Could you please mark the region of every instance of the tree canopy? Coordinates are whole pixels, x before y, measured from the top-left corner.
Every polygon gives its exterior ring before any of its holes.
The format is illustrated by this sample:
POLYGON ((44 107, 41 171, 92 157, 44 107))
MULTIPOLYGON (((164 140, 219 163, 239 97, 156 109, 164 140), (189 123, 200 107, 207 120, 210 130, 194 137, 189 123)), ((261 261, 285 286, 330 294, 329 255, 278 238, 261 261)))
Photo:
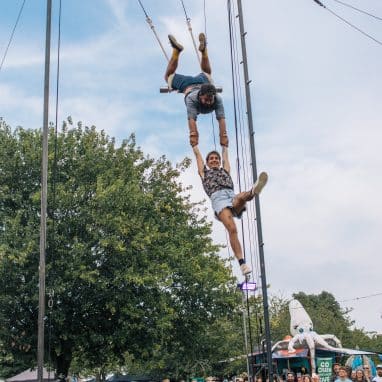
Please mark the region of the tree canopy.
MULTIPOLYGON (((211 243, 209 223, 197 214, 198 204, 192 204, 179 181, 179 174, 190 164, 187 159, 175 167, 164 157, 153 159, 145 155, 136 145, 133 135, 117 146, 113 139, 93 127, 71 126, 65 123, 56 136, 50 128, 47 259, 47 291, 53 291, 53 307, 47 310, 47 351, 58 373, 67 373, 73 359, 83 367, 93 368, 113 364, 145 365, 151 373, 181 374, 210 367, 223 354, 215 350, 216 358, 211 357, 212 340, 227 326, 232 330, 234 312, 240 300, 235 290, 235 284, 229 270, 217 254, 219 248, 211 243)), ((41 142, 41 130, 13 129, 0 121, 0 306, 0 348, 7 354, 2 361, 4 366, 9 366, 19 358, 30 366, 35 365, 37 333, 41 142)))

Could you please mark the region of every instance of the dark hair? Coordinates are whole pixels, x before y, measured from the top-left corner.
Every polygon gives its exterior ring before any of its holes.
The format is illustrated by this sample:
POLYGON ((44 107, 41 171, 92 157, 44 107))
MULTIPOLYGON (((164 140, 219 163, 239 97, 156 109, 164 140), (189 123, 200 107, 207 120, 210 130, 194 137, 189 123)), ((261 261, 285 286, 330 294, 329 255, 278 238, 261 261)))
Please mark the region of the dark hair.
POLYGON ((221 160, 221 156, 220 153, 215 150, 213 150, 209 152, 206 157, 206 162, 208 162, 209 156, 212 154, 216 154, 219 158, 219 160, 221 160))
POLYGON ((216 90, 215 86, 209 83, 204 83, 206 84, 202 84, 201 89, 200 87, 199 95, 203 95, 212 96, 216 95, 216 90))

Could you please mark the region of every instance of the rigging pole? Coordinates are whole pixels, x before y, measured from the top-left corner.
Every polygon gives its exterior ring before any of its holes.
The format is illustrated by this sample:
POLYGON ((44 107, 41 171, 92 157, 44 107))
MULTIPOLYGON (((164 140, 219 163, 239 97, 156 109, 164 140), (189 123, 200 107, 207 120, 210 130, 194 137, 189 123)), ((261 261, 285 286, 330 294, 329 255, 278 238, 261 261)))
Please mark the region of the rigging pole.
MULTIPOLYGON (((255 199, 256 223, 259 247, 259 254, 260 272, 262 291, 262 295, 264 315, 266 354, 269 381, 273 381, 273 373, 272 360, 271 343, 268 299, 264 255, 264 246, 262 232, 260 205, 259 196, 256 194, 255 199)), ((248 125, 249 133, 253 180, 257 181, 257 172, 255 146, 254 137, 253 118, 252 113, 250 87, 251 80, 249 80, 247 56, 244 26, 242 6, 242 0, 237 0, 242 53, 243 67, 245 86, 246 104, 248 125)), ((252 354, 253 349, 251 349, 252 354)))
POLYGON ((38 382, 43 382, 44 351, 44 329, 45 307, 45 262, 46 254, 47 200, 47 188, 48 166, 48 142, 49 128, 48 124, 49 108, 49 86, 50 64, 50 52, 51 30, 51 18, 52 0, 47 0, 46 27, 45 56, 44 87, 43 131, 42 138, 42 161, 41 184, 41 205, 40 228, 40 248, 39 271, 39 300, 38 323, 37 365, 37 376, 38 382))

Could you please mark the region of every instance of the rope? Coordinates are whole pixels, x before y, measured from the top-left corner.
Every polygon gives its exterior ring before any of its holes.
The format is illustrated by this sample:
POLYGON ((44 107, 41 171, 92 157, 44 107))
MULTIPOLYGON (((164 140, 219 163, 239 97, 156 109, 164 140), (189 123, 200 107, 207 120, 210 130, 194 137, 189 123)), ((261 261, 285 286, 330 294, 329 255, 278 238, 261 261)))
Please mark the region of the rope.
POLYGON ((191 24, 191 20, 188 16, 187 13, 183 0, 181 0, 181 2, 184 12, 187 26, 190 33, 194 48, 197 58, 199 65, 201 61, 196 44, 193 33, 191 24))
MULTIPOLYGON (((215 152, 217 150, 217 146, 215 129, 214 118, 211 112, 211 123, 213 135, 214 148, 215 152)), ((204 0, 203 5, 204 26, 204 32, 207 40, 207 27, 206 8, 206 1, 204 0)), ((227 234, 226 233, 227 248, 229 248, 227 236, 227 234)), ((184 10, 184 11, 186 15, 186 11, 184 7, 183 0, 182 3, 184 10)), ((199 60, 199 56, 198 54, 198 58, 199 60)))
MULTIPOLYGON (((57 54, 57 61, 56 84, 56 90, 55 113, 55 136, 54 149, 53 174, 52 192, 53 198, 53 210, 55 209, 56 197, 56 186, 57 164, 57 145, 58 123, 58 116, 59 94, 59 88, 60 66, 60 60, 61 38, 61 17, 62 13, 61 11, 62 5, 62 1, 60 0, 59 3, 58 31, 57 54)), ((53 218, 53 233, 54 231, 54 220, 53 218)))
POLYGON ((344 302, 354 301, 364 299, 380 296, 382 295, 382 293, 374 293, 376 294, 365 295, 367 296, 356 297, 351 299, 347 299, 338 301, 339 303, 344 302))
POLYGON ((207 27, 206 12, 206 0, 204 0, 203 6, 204 14, 204 32, 207 39, 207 27))
MULTIPOLYGON (((242 164, 241 163, 244 180, 244 187, 248 188, 252 187, 251 176, 248 175, 247 168, 249 162, 248 154, 249 150, 248 145, 248 140, 244 139, 245 135, 245 121, 244 123, 245 113, 243 110, 243 96, 242 92, 237 91, 238 107, 237 106, 239 117, 239 132, 241 152, 242 164)), ((255 248, 253 245, 255 241, 253 238, 257 238, 254 232, 255 228, 252 222, 255 221, 255 208, 252 203, 247 206, 247 211, 246 218, 242 219, 242 232, 244 232, 244 220, 247 222, 247 231, 249 234, 249 247, 250 253, 255 253, 255 248)), ((250 256, 251 267, 257 283, 258 285, 260 276, 258 271, 260 268, 258 263, 259 261, 257 256, 250 256)), ((237 68, 236 73, 236 79, 237 83, 242 83, 241 71, 237 68)), ((237 33, 233 33, 233 45, 237 48, 237 33)), ((236 56, 236 66, 239 67, 238 63, 240 62, 238 49, 235 50, 236 56)), ((233 21, 235 19, 231 17, 231 22, 234 27, 233 21)), ((238 164, 238 172, 240 169, 240 164, 238 164)), ((235 9, 233 5, 233 10, 235 14, 235 9)), ((243 244, 244 242, 244 235, 243 237, 243 244)))
MULTIPOLYGON (((233 90, 234 112, 235 135, 236 145, 237 165, 237 169, 239 188, 239 192, 243 191, 242 190, 242 185, 240 173, 240 165, 239 156, 240 158, 239 149, 239 139, 238 116, 238 106, 237 99, 241 100, 240 99, 237 94, 238 93, 237 84, 237 71, 235 72, 235 45, 233 30, 233 18, 231 10, 231 1, 227 0, 229 28, 230 47, 231 63, 232 82, 233 90)), ((246 296, 246 308, 247 312, 248 330, 250 351, 252 354, 253 348, 252 325, 250 312, 249 295, 249 291, 246 291, 245 298, 246 296)), ((246 251, 244 229, 244 223, 242 219, 241 224, 242 232, 243 254, 246 259, 246 251)), ((246 349, 247 355, 248 353, 248 349, 246 349)), ((244 172, 246 170, 243 168, 244 172)))
MULTIPOLYGON (((58 146, 57 142, 58 128, 58 116, 59 94, 60 61, 61 39, 61 30, 62 8, 62 0, 60 0, 59 3, 58 29, 57 46, 57 60, 56 83, 55 117, 54 151, 54 154, 52 170, 52 181, 51 185, 52 195, 52 206, 51 210, 52 228, 52 238, 51 242, 52 244, 50 260, 51 260, 51 273, 53 273, 50 278, 51 285, 54 285, 54 281, 55 277, 54 272, 55 268, 54 264, 55 238, 55 219, 54 212, 56 208, 56 193, 57 171, 57 158, 58 146)), ((53 328, 52 322, 53 316, 54 294, 54 289, 52 286, 48 293, 49 298, 48 303, 49 312, 48 317, 48 356, 49 370, 52 368, 51 351, 52 334, 53 328)), ((49 371, 48 379, 50 380, 50 373, 49 371)))
MULTIPOLYGON (((239 91, 237 86, 233 85, 234 91, 234 107, 237 112, 235 112, 235 126, 240 126, 236 131, 237 149, 237 166, 238 180, 240 192, 245 188, 250 188, 252 184, 250 177, 247 171, 247 167, 249 162, 248 154, 249 150, 248 145, 248 140, 245 139, 245 126, 244 119, 245 113, 243 110, 243 94, 239 91), (243 172, 244 186, 242 185, 240 175, 243 172), (240 153, 238 147, 240 143, 241 150, 240 153), (242 162, 240 163, 240 157, 242 158, 242 162)), ((247 231, 249 234, 249 247, 250 253, 255 253, 254 243, 256 242, 257 236, 254 232, 255 228, 253 223, 255 214, 255 209, 253 204, 247 204, 247 213, 241 221, 243 245, 245 242, 244 231, 244 220, 247 224, 247 231)), ((231 60, 236 62, 236 71, 234 70, 235 66, 233 64, 231 68, 233 80, 237 83, 242 83, 238 62, 240 63, 237 45, 236 33, 231 32, 230 36, 232 40, 232 46, 231 55, 235 58, 231 60)), ((259 261, 257 256, 250 256, 251 267, 255 279, 258 285, 260 277, 258 271, 260 268, 258 263, 259 261)), ((231 24, 234 28, 234 19, 231 11, 231 24)), ((246 246, 244 246, 244 251, 246 251, 246 246)))
POLYGON ((212 113, 211 114, 211 122, 213 134, 214 149, 216 152, 217 148, 216 137, 215 131, 215 127, 214 120, 212 113))
MULTIPOLYGON (((356 301, 364 299, 368 299, 370 298, 382 296, 382 292, 378 293, 376 293, 364 296, 357 297, 341 300, 336 301, 339 303, 347 302, 356 301)), ((302 309, 300 308, 290 308, 293 309, 302 309)))
POLYGON ((150 18, 149 17, 143 5, 140 0, 138 0, 139 3, 144 13, 146 18, 150 18))
POLYGON ((370 13, 355 7, 342 1, 338 0, 332 0, 334 1, 345 6, 357 11, 364 14, 374 18, 382 21, 382 18, 370 13))
MULTIPOLYGON (((243 191, 242 185, 240 173, 241 173, 240 169, 239 140, 238 117, 238 110, 237 99, 239 98, 237 92, 237 70, 235 73, 235 69, 234 60, 236 43, 235 45, 234 40, 232 29, 232 16, 229 7, 230 33, 230 42, 231 64, 232 85, 233 89, 234 115, 235 135, 236 147, 236 157, 237 177, 239 188, 239 192, 243 191)), ((241 232, 242 240, 243 244, 245 243, 244 228, 243 218, 241 221, 241 232)), ((247 259, 246 252, 246 248, 244 244, 243 247, 243 251, 244 259, 247 259)))
POLYGON ((169 58, 158 35, 157 35, 154 24, 153 24, 152 20, 148 15, 141 1, 142 0, 138 0, 138 1, 141 6, 146 18, 146 20, 154 34, 166 59, 169 61, 169 58))
MULTIPOLYGON (((57 44, 57 58, 56 81, 56 90, 55 111, 54 140, 54 152, 52 170, 52 180, 51 184, 52 202, 51 212, 52 218, 52 231, 54 236, 55 230, 55 223, 54 212, 56 208, 56 192, 57 172, 58 142, 57 144, 58 128, 58 118, 59 96, 59 89, 60 67, 60 61, 61 39, 61 32, 62 4, 62 0, 60 0, 59 3, 58 31, 57 44)), ((52 242, 54 246, 55 241, 53 236, 52 242)), ((51 268, 54 269, 54 267, 51 268)))
MULTIPOLYGON (((248 173, 248 169, 250 161, 248 157, 249 150, 248 143, 244 130, 246 125, 244 121, 245 113, 243 106, 243 90, 239 91, 237 84, 243 82, 240 74, 239 65, 241 62, 237 48, 237 30, 234 34, 235 22, 235 8, 233 2, 231 8, 231 1, 228 0, 228 16, 230 29, 231 67, 233 82, 233 92, 235 115, 234 113, 235 123, 236 147, 238 180, 240 191, 243 187, 240 174, 243 173, 244 183, 244 187, 252 186, 252 178, 248 173), (234 61, 236 64, 236 72, 235 67, 234 61)), ((247 222, 246 232, 249 238, 249 246, 250 254, 254 254, 250 258, 253 276, 258 286, 260 285, 259 262, 259 256, 255 256, 258 247, 257 234, 255 233, 256 215, 254 204, 247 204, 246 222, 247 222)), ((254 300, 254 306, 253 311, 256 323, 255 328, 256 330, 255 339, 260 350, 263 335, 262 322, 256 300, 254 300)), ((252 322, 250 313, 249 296, 247 291, 246 296, 246 300, 251 352, 253 351, 252 322)), ((244 252, 246 251, 245 240, 245 233, 243 218, 242 221, 242 239, 244 252)))
POLYGON ((336 17, 347 24, 348 25, 362 34, 367 37, 374 41, 380 45, 382 45, 382 42, 369 34, 365 32, 350 22, 333 11, 321 2, 322 1, 316 0, 312 0, 336 17))
POLYGON ((49 364, 48 371, 48 382, 51 380, 52 361, 51 356, 51 348, 52 328, 52 314, 54 293, 53 289, 48 292, 49 301, 48 299, 48 309, 49 307, 48 316, 48 366, 49 364))
POLYGON ((19 11, 16 21, 14 26, 8 43, 1 61, 0 66, 0 72, 2 68, 9 48, 11 43, 16 29, 22 13, 26 0, 24 0, 19 11))
POLYGON ((181 3, 185 14, 186 20, 190 20, 190 19, 187 14, 186 8, 185 8, 183 0, 181 0, 181 3))
POLYGON ((240 172, 239 151, 239 147, 238 140, 239 142, 238 133, 238 129, 237 127, 238 123, 237 110, 237 106, 236 99, 237 101, 236 90, 236 86, 234 64, 234 50, 233 41, 232 20, 230 0, 228 0, 228 4, 229 30, 230 43, 231 65, 232 85, 233 89, 234 117, 235 132, 236 150, 237 163, 236 161, 237 167, 238 180, 239 188, 239 192, 243 191, 242 190, 240 172))

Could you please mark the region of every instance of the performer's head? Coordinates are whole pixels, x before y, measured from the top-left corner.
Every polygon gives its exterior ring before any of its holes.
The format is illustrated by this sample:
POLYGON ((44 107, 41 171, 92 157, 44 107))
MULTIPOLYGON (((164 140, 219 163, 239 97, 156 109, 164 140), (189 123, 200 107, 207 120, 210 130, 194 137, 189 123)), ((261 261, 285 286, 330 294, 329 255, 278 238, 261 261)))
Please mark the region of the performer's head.
POLYGON ((209 83, 204 83, 206 84, 202 84, 202 85, 199 92, 199 100, 202 105, 206 106, 210 106, 214 104, 215 102, 216 89, 215 86, 209 83))
POLYGON ((220 168, 221 158, 220 153, 215 150, 213 150, 208 153, 206 157, 206 163, 209 168, 220 168))

